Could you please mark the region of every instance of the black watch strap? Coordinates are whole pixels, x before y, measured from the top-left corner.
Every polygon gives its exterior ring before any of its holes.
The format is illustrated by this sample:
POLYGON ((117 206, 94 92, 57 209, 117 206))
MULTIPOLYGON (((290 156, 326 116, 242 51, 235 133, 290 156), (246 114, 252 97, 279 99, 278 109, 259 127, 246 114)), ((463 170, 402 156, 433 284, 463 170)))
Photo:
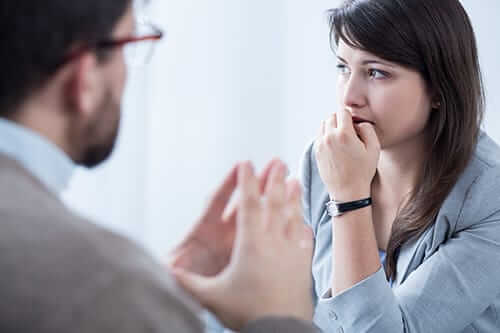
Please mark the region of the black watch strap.
POLYGON ((330 216, 335 217, 339 216, 347 212, 363 208, 368 206, 372 204, 372 200, 371 197, 359 200, 347 202, 338 202, 333 200, 328 202, 326 205, 327 207, 327 211, 330 216))

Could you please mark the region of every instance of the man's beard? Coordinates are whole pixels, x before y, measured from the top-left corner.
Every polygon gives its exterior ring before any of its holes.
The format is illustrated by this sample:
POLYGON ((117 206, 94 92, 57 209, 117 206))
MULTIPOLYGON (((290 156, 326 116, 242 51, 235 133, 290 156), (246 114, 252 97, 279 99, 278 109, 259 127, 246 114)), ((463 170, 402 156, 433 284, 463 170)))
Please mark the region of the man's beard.
POLYGON ((100 106, 96 116, 87 127, 85 133, 86 140, 89 140, 89 144, 84 151, 81 160, 77 163, 88 168, 92 168, 98 165, 108 159, 113 151, 118 134, 120 121, 120 103, 113 100, 112 94, 109 90, 105 95, 100 106))

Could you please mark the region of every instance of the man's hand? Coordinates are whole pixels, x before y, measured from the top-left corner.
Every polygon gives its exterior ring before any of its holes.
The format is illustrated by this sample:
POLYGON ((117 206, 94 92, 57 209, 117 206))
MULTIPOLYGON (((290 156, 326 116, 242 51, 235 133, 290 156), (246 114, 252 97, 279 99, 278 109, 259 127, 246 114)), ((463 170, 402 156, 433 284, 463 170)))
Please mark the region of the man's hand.
POLYGON ((285 183, 285 166, 281 162, 273 167, 263 197, 259 190, 259 182, 250 163, 245 163, 238 168, 238 183, 241 193, 238 209, 234 247, 228 265, 219 273, 211 277, 204 276, 181 270, 174 270, 174 275, 182 286, 220 319, 228 327, 234 330, 238 330, 248 323, 257 319, 270 316, 293 317, 311 321, 313 313, 311 265, 312 261, 313 241, 312 231, 304 225, 301 204, 301 185, 295 180, 285 183))
MULTIPOLYGON (((172 269, 181 269, 206 276, 212 276, 222 271, 228 264, 232 250, 235 236, 236 225, 237 207, 227 208, 230 199, 237 185, 237 173, 238 165, 235 165, 210 200, 207 208, 186 238, 176 247, 170 255, 168 265, 172 269), (224 212, 230 212, 224 217, 224 212)), ((270 171, 275 164, 279 163, 279 159, 272 159, 263 170, 259 180, 260 191, 263 192, 266 186, 270 171)))

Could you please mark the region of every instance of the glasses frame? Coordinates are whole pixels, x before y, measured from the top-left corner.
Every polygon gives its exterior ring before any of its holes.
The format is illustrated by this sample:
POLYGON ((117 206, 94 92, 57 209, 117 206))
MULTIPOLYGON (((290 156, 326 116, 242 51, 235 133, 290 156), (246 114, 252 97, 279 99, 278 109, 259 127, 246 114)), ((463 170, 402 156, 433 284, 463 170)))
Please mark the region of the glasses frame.
POLYGON ((59 66, 62 66, 80 57, 87 52, 97 50, 102 50, 115 48, 124 46, 131 43, 136 43, 146 41, 158 41, 162 39, 164 35, 164 32, 153 24, 149 22, 147 22, 141 20, 139 24, 148 26, 153 32, 152 34, 141 36, 118 38, 120 39, 104 39, 93 44, 82 45, 68 54, 59 66))

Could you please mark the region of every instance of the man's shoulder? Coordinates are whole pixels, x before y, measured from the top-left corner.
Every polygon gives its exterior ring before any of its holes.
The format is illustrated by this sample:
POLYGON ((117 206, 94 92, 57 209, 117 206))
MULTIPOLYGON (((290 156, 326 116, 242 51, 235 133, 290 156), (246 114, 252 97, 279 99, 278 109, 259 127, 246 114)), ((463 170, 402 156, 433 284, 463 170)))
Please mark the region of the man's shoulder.
POLYGON ((83 220, 71 212, 55 194, 49 190, 34 176, 17 162, 9 158, 4 155, 0 154, 0 196, 0 217, 2 221, 2 231, 0 234, 0 238, 7 238, 1 235, 7 235, 12 238, 16 238, 16 233, 33 233, 40 228, 48 233, 53 232, 61 232, 70 226, 83 223, 83 220))
POLYGON ((3 154, 0 154, 0 185, 0 197, 2 197, 0 209, 7 207, 13 207, 18 208, 17 205, 26 207, 28 209, 38 209, 41 207, 47 207, 49 201, 55 204, 60 203, 56 195, 50 191, 33 175, 19 163, 3 154), (37 202, 32 202, 34 200, 37 202))
POLYGON ((104 332, 106 327, 130 333, 133 328, 140 331, 147 327, 154 329, 165 328, 167 323, 179 332, 201 332, 201 325, 196 316, 197 305, 179 289, 163 265, 159 264, 143 249, 133 242, 73 213, 61 201, 14 161, 0 156, 0 226, 0 260, 5 269, 0 276, 0 289, 9 302, 0 306, 0 320, 3 324, 24 322, 27 326, 18 331, 33 332, 30 322, 38 327, 37 332, 62 332, 61 327, 73 327, 75 318, 80 318, 79 326, 83 331, 104 332), (30 300, 30 306, 26 307, 26 300, 30 300))

